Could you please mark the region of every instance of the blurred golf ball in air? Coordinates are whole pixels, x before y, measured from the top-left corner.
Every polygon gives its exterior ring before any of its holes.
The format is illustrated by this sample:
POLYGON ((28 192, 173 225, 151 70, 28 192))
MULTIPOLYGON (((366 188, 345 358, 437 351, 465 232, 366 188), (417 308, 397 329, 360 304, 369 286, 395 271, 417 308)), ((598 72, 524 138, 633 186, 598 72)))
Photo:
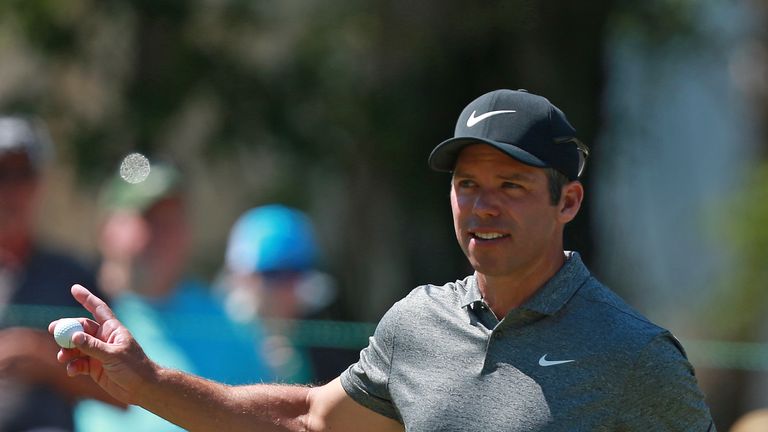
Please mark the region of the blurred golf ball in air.
POLYGON ((120 175, 126 182, 134 184, 144 181, 150 173, 151 168, 149 159, 140 153, 131 153, 125 157, 121 163, 119 171, 120 175))

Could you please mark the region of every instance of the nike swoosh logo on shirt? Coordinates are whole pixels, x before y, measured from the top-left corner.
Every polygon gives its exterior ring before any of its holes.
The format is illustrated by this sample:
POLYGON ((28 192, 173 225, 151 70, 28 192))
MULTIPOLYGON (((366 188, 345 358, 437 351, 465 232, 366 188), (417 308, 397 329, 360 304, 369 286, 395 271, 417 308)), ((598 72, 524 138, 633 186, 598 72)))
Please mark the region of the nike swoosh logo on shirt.
POLYGON ((467 121, 467 127, 472 127, 481 121, 488 118, 499 114, 510 113, 515 113, 515 110, 500 110, 494 111, 487 112, 476 117, 475 118, 476 111, 473 111, 467 121))
POLYGON ((551 361, 546 359, 547 355, 547 353, 540 358, 538 362, 540 366, 545 367, 563 364, 566 363, 574 362, 576 360, 565 360, 551 361))

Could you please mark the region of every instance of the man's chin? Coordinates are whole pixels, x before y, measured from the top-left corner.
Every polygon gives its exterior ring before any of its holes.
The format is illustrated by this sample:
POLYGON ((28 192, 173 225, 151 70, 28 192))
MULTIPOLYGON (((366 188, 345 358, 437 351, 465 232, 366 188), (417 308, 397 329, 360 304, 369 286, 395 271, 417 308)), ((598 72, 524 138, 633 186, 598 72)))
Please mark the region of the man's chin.
POLYGON ((471 260, 470 259, 470 263, 475 271, 485 276, 492 277, 498 277, 503 276, 509 273, 509 269, 508 266, 504 266, 499 263, 490 263, 485 261, 471 260))

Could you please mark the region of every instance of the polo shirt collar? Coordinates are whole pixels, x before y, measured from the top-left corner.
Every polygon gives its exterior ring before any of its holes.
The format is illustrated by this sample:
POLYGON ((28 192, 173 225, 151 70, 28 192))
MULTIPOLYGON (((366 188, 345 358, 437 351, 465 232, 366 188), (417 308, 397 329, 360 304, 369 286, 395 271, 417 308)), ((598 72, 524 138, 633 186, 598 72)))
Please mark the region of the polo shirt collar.
POLYGON ((583 284, 590 275, 589 271, 581 260, 580 255, 576 252, 566 252, 566 261, 559 271, 548 281, 529 299, 520 308, 525 309, 547 315, 553 315, 563 307, 583 284))
POLYGON ((477 282, 476 275, 473 274, 465 279, 466 292, 465 293, 460 307, 465 308, 473 306, 482 302, 482 295, 479 289, 477 282))
MULTIPOLYGON (((584 264, 577 252, 566 251, 566 261, 559 271, 548 281, 528 300, 520 308, 546 315, 553 315, 563 307, 590 275, 589 271, 584 264)), ((462 309, 482 302, 482 296, 477 283, 476 274, 465 278, 466 291, 461 304, 462 309)))

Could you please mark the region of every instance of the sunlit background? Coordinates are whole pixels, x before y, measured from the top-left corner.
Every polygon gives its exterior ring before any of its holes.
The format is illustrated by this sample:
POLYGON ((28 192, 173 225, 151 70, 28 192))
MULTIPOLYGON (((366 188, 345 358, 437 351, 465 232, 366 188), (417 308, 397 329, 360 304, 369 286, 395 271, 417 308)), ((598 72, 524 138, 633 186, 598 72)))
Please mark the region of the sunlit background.
POLYGON ((131 152, 174 161, 183 168, 192 204, 195 237, 190 272, 211 281, 222 266, 228 230, 242 210, 277 201, 306 211, 317 224, 325 270, 335 279, 339 292, 328 319, 365 323, 376 322, 392 303, 421 283, 454 281, 470 271, 453 237, 448 199, 448 176, 427 170, 426 158, 433 145, 451 136, 458 112, 473 98, 495 88, 523 88, 544 95, 565 111, 593 152, 586 173, 587 206, 567 232, 567 248, 579 250, 595 273, 642 312, 674 332, 687 348, 721 431, 748 410, 768 406, 768 294, 768 146, 764 127, 768 118, 768 11, 762 2, 717 0, 591 1, 341 1, 145 0, 129 2, 103 0, 21 1, 0 2, 0 111, 34 113, 47 123, 57 150, 48 172, 39 226, 42 238, 96 261, 95 237, 100 221, 98 198, 102 184, 131 152))

